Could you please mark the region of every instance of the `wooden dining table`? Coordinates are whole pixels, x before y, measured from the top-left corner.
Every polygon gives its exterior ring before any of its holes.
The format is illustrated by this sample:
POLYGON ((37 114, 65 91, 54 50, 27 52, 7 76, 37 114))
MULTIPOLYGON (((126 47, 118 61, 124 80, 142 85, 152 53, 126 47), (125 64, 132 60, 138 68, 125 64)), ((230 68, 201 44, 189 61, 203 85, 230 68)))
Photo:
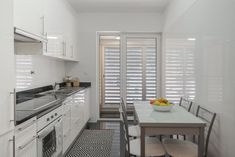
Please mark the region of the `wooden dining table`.
POLYGON ((162 112, 153 110, 153 109, 149 101, 137 101, 139 102, 134 102, 135 116, 135 121, 137 121, 140 127, 141 131, 141 137, 140 135, 141 143, 141 147, 140 145, 141 153, 141 157, 145 157, 145 136, 148 135, 198 135, 198 157, 203 157, 204 151, 204 131, 206 124, 206 123, 191 113, 187 111, 183 108, 177 105, 176 105, 168 112, 162 112))

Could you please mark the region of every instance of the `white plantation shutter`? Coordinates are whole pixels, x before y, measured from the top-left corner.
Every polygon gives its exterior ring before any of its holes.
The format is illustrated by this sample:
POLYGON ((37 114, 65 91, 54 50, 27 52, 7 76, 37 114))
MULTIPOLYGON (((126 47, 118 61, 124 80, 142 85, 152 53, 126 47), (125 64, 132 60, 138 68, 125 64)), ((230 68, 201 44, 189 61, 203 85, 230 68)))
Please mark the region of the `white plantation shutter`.
POLYGON ((143 51, 141 47, 133 47, 127 49, 127 55, 126 62, 127 60, 126 67, 126 81, 127 85, 126 86, 126 99, 127 103, 132 103, 134 99, 135 100, 142 100, 143 73, 143 51))
POLYGON ((177 103, 179 102, 181 95, 190 99, 194 99, 196 90, 195 87, 195 74, 194 55, 195 41, 191 41, 186 39, 167 39, 166 42, 166 49, 164 70, 165 74, 164 82, 165 90, 165 96, 171 101, 177 103))
POLYGON ((107 104, 111 105, 114 104, 119 104, 120 102, 120 51, 119 47, 104 47, 104 84, 105 88, 104 92, 104 103, 107 104))
POLYGON ((157 96, 157 87, 158 89, 157 82, 157 58, 156 39, 154 38, 140 38, 136 39, 136 38, 132 39, 132 38, 127 40, 126 64, 126 100, 128 104, 132 104, 134 102, 132 101, 141 100, 147 100, 158 97, 157 96))

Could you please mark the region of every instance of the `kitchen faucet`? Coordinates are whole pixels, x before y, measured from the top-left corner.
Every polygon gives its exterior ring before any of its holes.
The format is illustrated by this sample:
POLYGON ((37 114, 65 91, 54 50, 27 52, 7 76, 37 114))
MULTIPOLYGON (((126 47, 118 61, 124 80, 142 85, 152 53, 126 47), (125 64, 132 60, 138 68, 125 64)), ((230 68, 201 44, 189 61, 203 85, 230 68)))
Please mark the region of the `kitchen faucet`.
POLYGON ((60 85, 60 83, 55 82, 53 89, 56 90, 57 90, 60 88, 56 89, 56 86, 60 85))

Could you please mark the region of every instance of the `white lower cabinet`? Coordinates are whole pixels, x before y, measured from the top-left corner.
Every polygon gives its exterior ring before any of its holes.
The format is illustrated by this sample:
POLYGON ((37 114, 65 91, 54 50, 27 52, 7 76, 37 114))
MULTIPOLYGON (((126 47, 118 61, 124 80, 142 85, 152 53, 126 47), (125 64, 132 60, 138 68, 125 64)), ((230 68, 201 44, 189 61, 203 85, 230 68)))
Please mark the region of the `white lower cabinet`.
POLYGON ((71 110, 70 105, 67 101, 67 103, 64 103, 63 106, 64 113, 63 116, 63 153, 65 153, 65 152, 68 148, 70 144, 70 140, 71 128, 71 110))
POLYGON ((80 91, 69 97, 65 100, 63 106, 64 110, 63 119, 63 153, 65 153, 68 148, 72 143, 81 131, 85 126, 89 118, 88 116, 91 115, 87 112, 89 112, 89 101, 88 101, 89 95, 87 96, 85 95, 89 94, 89 87, 87 92, 86 93, 87 89, 80 91), (86 102, 87 99, 88 102, 86 102))
POLYGON ((14 131, 9 131, 11 132, 8 132, 2 135, 0 135, 0 150, 1 154, 0 156, 5 157, 13 157, 13 150, 14 138, 13 140, 14 136, 14 131))
POLYGON ((37 140, 36 136, 37 132, 36 117, 35 117, 19 125, 15 128, 15 156, 18 157, 37 157, 37 140))

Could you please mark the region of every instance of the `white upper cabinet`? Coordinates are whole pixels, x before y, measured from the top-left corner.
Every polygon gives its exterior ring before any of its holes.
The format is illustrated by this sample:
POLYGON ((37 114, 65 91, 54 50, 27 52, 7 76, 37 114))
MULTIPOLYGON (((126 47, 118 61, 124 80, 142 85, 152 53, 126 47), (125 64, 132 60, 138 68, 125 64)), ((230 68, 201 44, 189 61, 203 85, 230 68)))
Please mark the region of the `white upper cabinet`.
POLYGON ((68 0, 14 0, 14 26, 17 28, 26 32, 28 37, 32 34, 37 36, 33 38, 41 37, 43 39, 39 39, 44 43, 42 44, 37 44, 17 42, 15 45, 17 55, 18 54, 29 54, 28 51, 32 54, 40 54, 69 61, 78 61, 77 49, 76 16, 75 12, 67 1, 68 0), (47 39, 47 42, 44 40, 47 39))
POLYGON ((45 43, 43 51, 44 55, 55 57, 67 60, 76 61, 77 61, 77 55, 75 51, 75 41, 77 37, 78 36, 74 37, 74 34, 76 34, 76 30, 74 29, 76 26, 76 18, 73 13, 72 8, 71 8, 66 0, 46 0, 44 1, 44 5, 45 27, 44 25, 46 35, 49 43, 45 43))
POLYGON ((14 0, 14 25, 15 27, 36 35, 40 36, 44 36, 44 24, 43 5, 43 1, 41 0, 14 0))
POLYGON ((1 42, 0 51, 0 56, 1 54, 0 61, 1 64, 0 69, 1 74, 0 89, 0 125, 1 123, 0 130, 0 136, 5 133, 9 131, 14 129, 14 99, 15 77, 15 63, 14 59, 13 28, 13 2, 12 0, 9 0, 5 1, 0 1, 0 20, 5 22, 1 22, 0 27, 0 44, 1 42))

